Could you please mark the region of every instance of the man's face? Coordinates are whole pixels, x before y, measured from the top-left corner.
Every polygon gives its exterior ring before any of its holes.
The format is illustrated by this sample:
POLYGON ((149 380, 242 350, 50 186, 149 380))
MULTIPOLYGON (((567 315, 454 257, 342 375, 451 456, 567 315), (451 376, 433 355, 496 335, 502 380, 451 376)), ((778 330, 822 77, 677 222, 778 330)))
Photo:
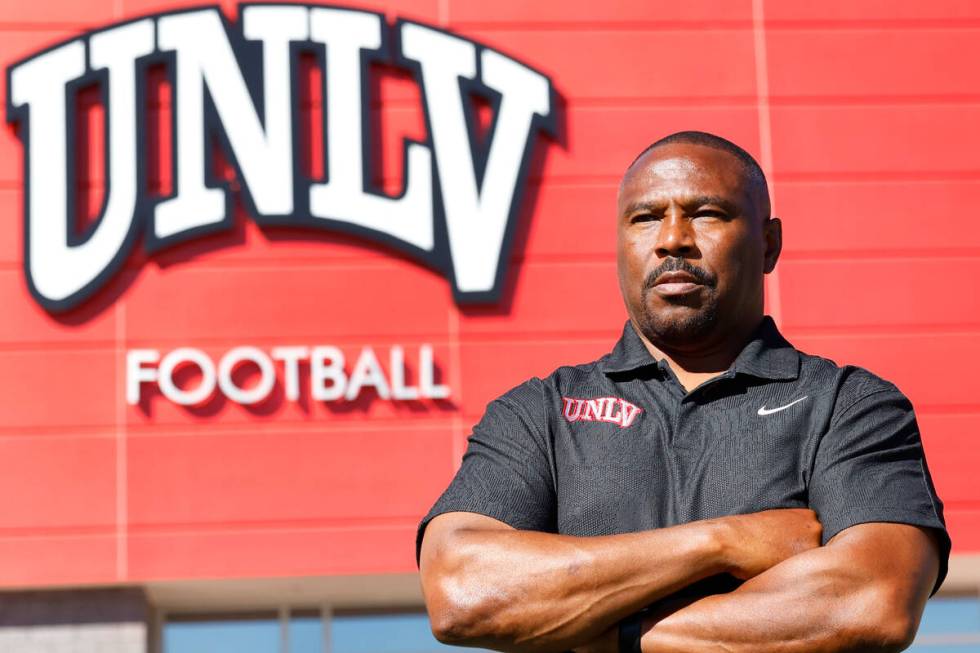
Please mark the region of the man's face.
POLYGON ((763 222, 768 210, 768 197, 750 181, 740 160, 731 153, 702 145, 674 143, 649 151, 630 168, 623 180, 618 199, 618 268, 620 285, 629 314, 642 333, 655 345, 680 349, 697 348, 740 335, 757 323, 763 312, 763 273, 771 271, 779 252, 780 237, 778 220, 763 222))

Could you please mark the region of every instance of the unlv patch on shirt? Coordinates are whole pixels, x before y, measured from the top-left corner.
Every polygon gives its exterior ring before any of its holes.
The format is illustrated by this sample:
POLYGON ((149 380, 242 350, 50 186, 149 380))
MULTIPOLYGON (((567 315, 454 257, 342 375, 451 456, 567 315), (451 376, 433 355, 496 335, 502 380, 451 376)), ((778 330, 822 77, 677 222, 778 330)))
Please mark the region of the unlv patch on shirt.
POLYGON ((622 428, 630 427, 642 411, 641 408, 621 398, 608 396, 589 399, 562 397, 564 418, 569 422, 586 421, 595 421, 613 423, 622 428))

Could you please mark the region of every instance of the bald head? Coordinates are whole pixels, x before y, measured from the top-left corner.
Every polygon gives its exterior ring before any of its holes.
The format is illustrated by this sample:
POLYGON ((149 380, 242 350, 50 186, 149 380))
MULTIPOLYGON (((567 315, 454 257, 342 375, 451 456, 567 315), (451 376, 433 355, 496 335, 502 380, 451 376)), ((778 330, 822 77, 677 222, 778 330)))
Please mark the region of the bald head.
POLYGON ((771 210, 767 180, 763 171, 756 160, 745 150, 729 140, 710 133, 698 131, 682 131, 671 134, 656 141, 644 149, 632 162, 625 172, 622 181, 623 185, 632 176, 636 169, 644 167, 637 165, 642 161, 646 161, 653 157, 660 149, 676 144, 699 145, 727 153, 734 159, 733 164, 739 168, 744 180, 746 194, 750 197, 758 215, 764 221, 770 217, 771 210))

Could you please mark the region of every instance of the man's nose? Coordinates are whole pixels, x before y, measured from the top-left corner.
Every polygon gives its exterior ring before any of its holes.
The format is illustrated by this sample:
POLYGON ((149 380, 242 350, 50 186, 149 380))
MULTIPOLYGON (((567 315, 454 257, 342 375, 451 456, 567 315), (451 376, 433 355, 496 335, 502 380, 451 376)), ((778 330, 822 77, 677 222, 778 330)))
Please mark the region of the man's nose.
POLYGON ((662 219, 655 248, 657 256, 662 258, 669 256, 688 257, 695 249, 695 242, 693 228, 686 216, 675 211, 669 211, 662 219))

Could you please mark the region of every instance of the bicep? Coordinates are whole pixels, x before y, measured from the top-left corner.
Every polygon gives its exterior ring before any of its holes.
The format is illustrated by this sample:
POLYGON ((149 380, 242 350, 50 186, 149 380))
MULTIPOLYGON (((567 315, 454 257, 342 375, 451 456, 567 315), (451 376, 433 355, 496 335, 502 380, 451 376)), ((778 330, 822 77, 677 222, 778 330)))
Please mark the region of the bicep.
POLYGON ((473 429, 461 466, 448 487, 420 523, 416 540, 418 560, 421 565, 421 548, 428 536, 430 525, 443 514, 460 513, 486 517, 520 530, 555 531, 555 493, 548 445, 539 425, 520 408, 498 400, 490 404, 483 418, 473 429))
POLYGON ((842 566, 852 569, 866 582, 884 584, 892 590, 896 599, 901 600, 918 618, 939 574, 941 549, 937 533, 932 529, 900 523, 864 523, 844 529, 830 540, 825 549, 834 556, 842 566))
POLYGON ((513 527, 500 520, 477 513, 459 511, 443 513, 431 519, 422 540, 420 555, 420 573, 425 577, 428 571, 435 569, 442 554, 451 544, 450 542, 454 535, 464 530, 471 531, 490 531, 513 530, 513 527))
MULTIPOLYGON (((853 540, 858 532, 863 536, 868 529, 853 530, 858 526, 876 524, 872 532, 889 524, 893 527, 904 525, 938 545, 940 570, 934 591, 944 576, 950 545, 942 514, 943 506, 937 495, 927 466, 918 428, 911 405, 903 395, 891 386, 882 386, 844 407, 837 415, 818 446, 808 484, 809 504, 817 513, 824 530, 824 542, 853 540), (848 530, 850 535, 838 540, 848 530)), ((892 534, 897 543, 916 536, 902 537, 892 534)))

